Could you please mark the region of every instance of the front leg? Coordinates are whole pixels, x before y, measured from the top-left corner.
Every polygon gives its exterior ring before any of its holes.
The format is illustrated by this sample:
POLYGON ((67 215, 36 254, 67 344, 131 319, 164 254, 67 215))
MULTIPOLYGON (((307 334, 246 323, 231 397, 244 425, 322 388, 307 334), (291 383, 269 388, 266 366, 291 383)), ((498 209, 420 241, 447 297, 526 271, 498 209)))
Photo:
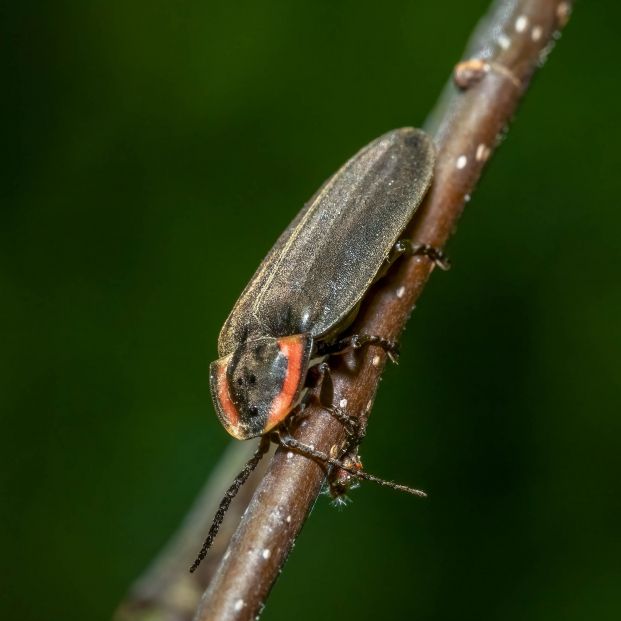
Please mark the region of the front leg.
POLYGON ((307 375, 306 387, 310 389, 318 389, 318 393, 312 398, 316 399, 320 406, 327 411, 337 420, 343 425, 350 438, 355 438, 358 445, 364 436, 359 419, 348 414, 339 408, 333 405, 332 400, 328 402, 324 398, 324 394, 325 382, 329 382, 331 388, 332 383, 331 376, 331 371, 328 362, 322 362, 310 368, 307 375))

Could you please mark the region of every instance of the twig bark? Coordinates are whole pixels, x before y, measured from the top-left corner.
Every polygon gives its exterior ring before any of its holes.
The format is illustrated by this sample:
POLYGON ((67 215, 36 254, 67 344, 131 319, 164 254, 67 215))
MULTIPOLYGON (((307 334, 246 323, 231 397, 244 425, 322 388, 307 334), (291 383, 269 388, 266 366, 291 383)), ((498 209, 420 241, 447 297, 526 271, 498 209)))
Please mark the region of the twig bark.
MULTIPOLYGON (((438 157, 433 186, 412 224, 409 235, 416 242, 440 248, 445 245, 492 152, 498 144, 533 73, 544 62, 559 31, 566 24, 571 8, 571 2, 557 0, 500 0, 493 4, 489 14, 481 21, 468 46, 463 62, 458 65, 426 127, 436 140, 438 157)), ((278 449, 245 514, 213 579, 203 596, 195 621, 238 621, 256 619, 321 488, 326 473, 320 465, 300 455, 278 449)), ((390 339, 397 339, 433 268, 433 263, 422 256, 407 261, 377 285, 366 301, 351 331, 366 334, 379 334, 390 339)), ((373 349, 334 363, 334 400, 351 413, 368 417, 385 360, 385 356, 373 349)), ((312 407, 293 433, 297 440, 332 455, 339 454, 345 439, 342 427, 318 407, 312 407)))
MULTIPOLYGON (((460 62, 425 125, 436 141, 438 156, 433 185, 406 234, 415 242, 442 248, 450 236, 488 160, 501 139, 520 99, 527 88, 534 71, 542 65, 570 14, 572 3, 565 0, 496 0, 475 31, 460 62)), ((206 588, 194 621, 238 621, 255 619, 262 609, 269 593, 319 493, 326 474, 322 466, 300 455, 279 448, 275 454, 211 580, 211 570, 198 575, 206 588)), ((398 338, 434 267, 427 258, 417 257, 404 261, 377 284, 367 298, 351 331, 379 335, 392 339, 398 338)), ((335 402, 350 414, 368 418, 385 360, 384 354, 375 349, 331 361, 335 402)), ((297 440, 332 456, 339 455, 345 442, 343 427, 319 407, 309 407, 292 432, 297 440)), ((195 583, 180 615, 162 614, 152 618, 186 621, 188 606, 197 592, 195 583)), ((170 555, 180 559, 186 554, 187 546, 173 545, 170 555)), ((167 572, 173 585, 182 583, 181 579, 167 572)), ((219 557, 218 550, 211 549, 211 564, 219 557)), ((143 584, 162 584, 152 579, 147 576, 143 584)), ((190 555, 183 559, 185 567, 192 559, 190 555)), ((138 620, 137 614, 124 617, 138 620)))

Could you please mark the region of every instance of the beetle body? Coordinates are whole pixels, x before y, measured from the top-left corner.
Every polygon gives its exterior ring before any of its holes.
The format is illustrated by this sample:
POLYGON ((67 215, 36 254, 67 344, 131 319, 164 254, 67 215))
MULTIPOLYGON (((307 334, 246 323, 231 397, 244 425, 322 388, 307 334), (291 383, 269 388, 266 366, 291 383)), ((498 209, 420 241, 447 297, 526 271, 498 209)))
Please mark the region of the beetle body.
POLYGON ((282 422, 300 399, 308 370, 320 344, 334 340, 353 319, 363 297, 380 272, 391 251, 421 202, 431 182, 436 151, 431 140, 422 130, 404 128, 391 131, 367 145, 330 178, 300 212, 279 238, 247 285, 222 328, 218 343, 220 358, 210 366, 210 380, 213 399, 219 418, 229 433, 240 440, 264 434, 282 422))

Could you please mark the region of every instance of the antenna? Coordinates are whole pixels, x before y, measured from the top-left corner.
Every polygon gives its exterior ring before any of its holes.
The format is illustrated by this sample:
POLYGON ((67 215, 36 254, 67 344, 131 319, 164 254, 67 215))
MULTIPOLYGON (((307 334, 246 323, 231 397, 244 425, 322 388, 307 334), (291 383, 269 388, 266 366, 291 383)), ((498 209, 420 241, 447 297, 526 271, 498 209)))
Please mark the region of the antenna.
POLYGON ((359 460, 353 459, 340 460, 330 457, 326 454, 291 437, 278 432, 272 432, 271 434, 263 436, 255 453, 235 479, 226 492, 218 508, 207 536, 200 551, 190 569, 190 573, 194 572, 206 556, 219 530, 226 512, 235 496, 268 450, 271 441, 283 447, 297 452, 309 458, 342 470, 350 474, 354 478, 373 482, 381 486, 420 497, 427 497, 427 494, 423 491, 377 477, 362 470, 359 460))

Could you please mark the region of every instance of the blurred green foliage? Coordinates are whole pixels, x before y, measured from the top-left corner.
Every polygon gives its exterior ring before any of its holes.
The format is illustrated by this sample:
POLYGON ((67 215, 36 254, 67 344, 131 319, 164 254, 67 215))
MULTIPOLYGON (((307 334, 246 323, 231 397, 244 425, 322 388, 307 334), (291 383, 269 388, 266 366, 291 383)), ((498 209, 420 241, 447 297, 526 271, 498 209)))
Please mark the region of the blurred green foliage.
MULTIPOLYGON (((145 567, 178 523, 229 439, 212 413, 206 367, 216 355, 216 334, 237 296, 278 234, 322 181, 363 144, 392 127, 422 124, 487 2, 341 1, 85 1, 2 3, 4 133, 0 217, 2 352, 0 359, 2 558, 2 619, 106 620, 134 577, 145 567)), ((445 619, 614 620, 621 618, 620 377, 621 332, 619 123, 618 2, 579 2, 567 31, 520 108, 515 124, 467 209, 449 249, 455 268, 434 276, 404 336, 402 363, 386 372, 363 453, 369 471, 429 490, 425 503, 365 484, 347 510, 339 512, 320 499, 269 602, 264 619, 445 619)))

